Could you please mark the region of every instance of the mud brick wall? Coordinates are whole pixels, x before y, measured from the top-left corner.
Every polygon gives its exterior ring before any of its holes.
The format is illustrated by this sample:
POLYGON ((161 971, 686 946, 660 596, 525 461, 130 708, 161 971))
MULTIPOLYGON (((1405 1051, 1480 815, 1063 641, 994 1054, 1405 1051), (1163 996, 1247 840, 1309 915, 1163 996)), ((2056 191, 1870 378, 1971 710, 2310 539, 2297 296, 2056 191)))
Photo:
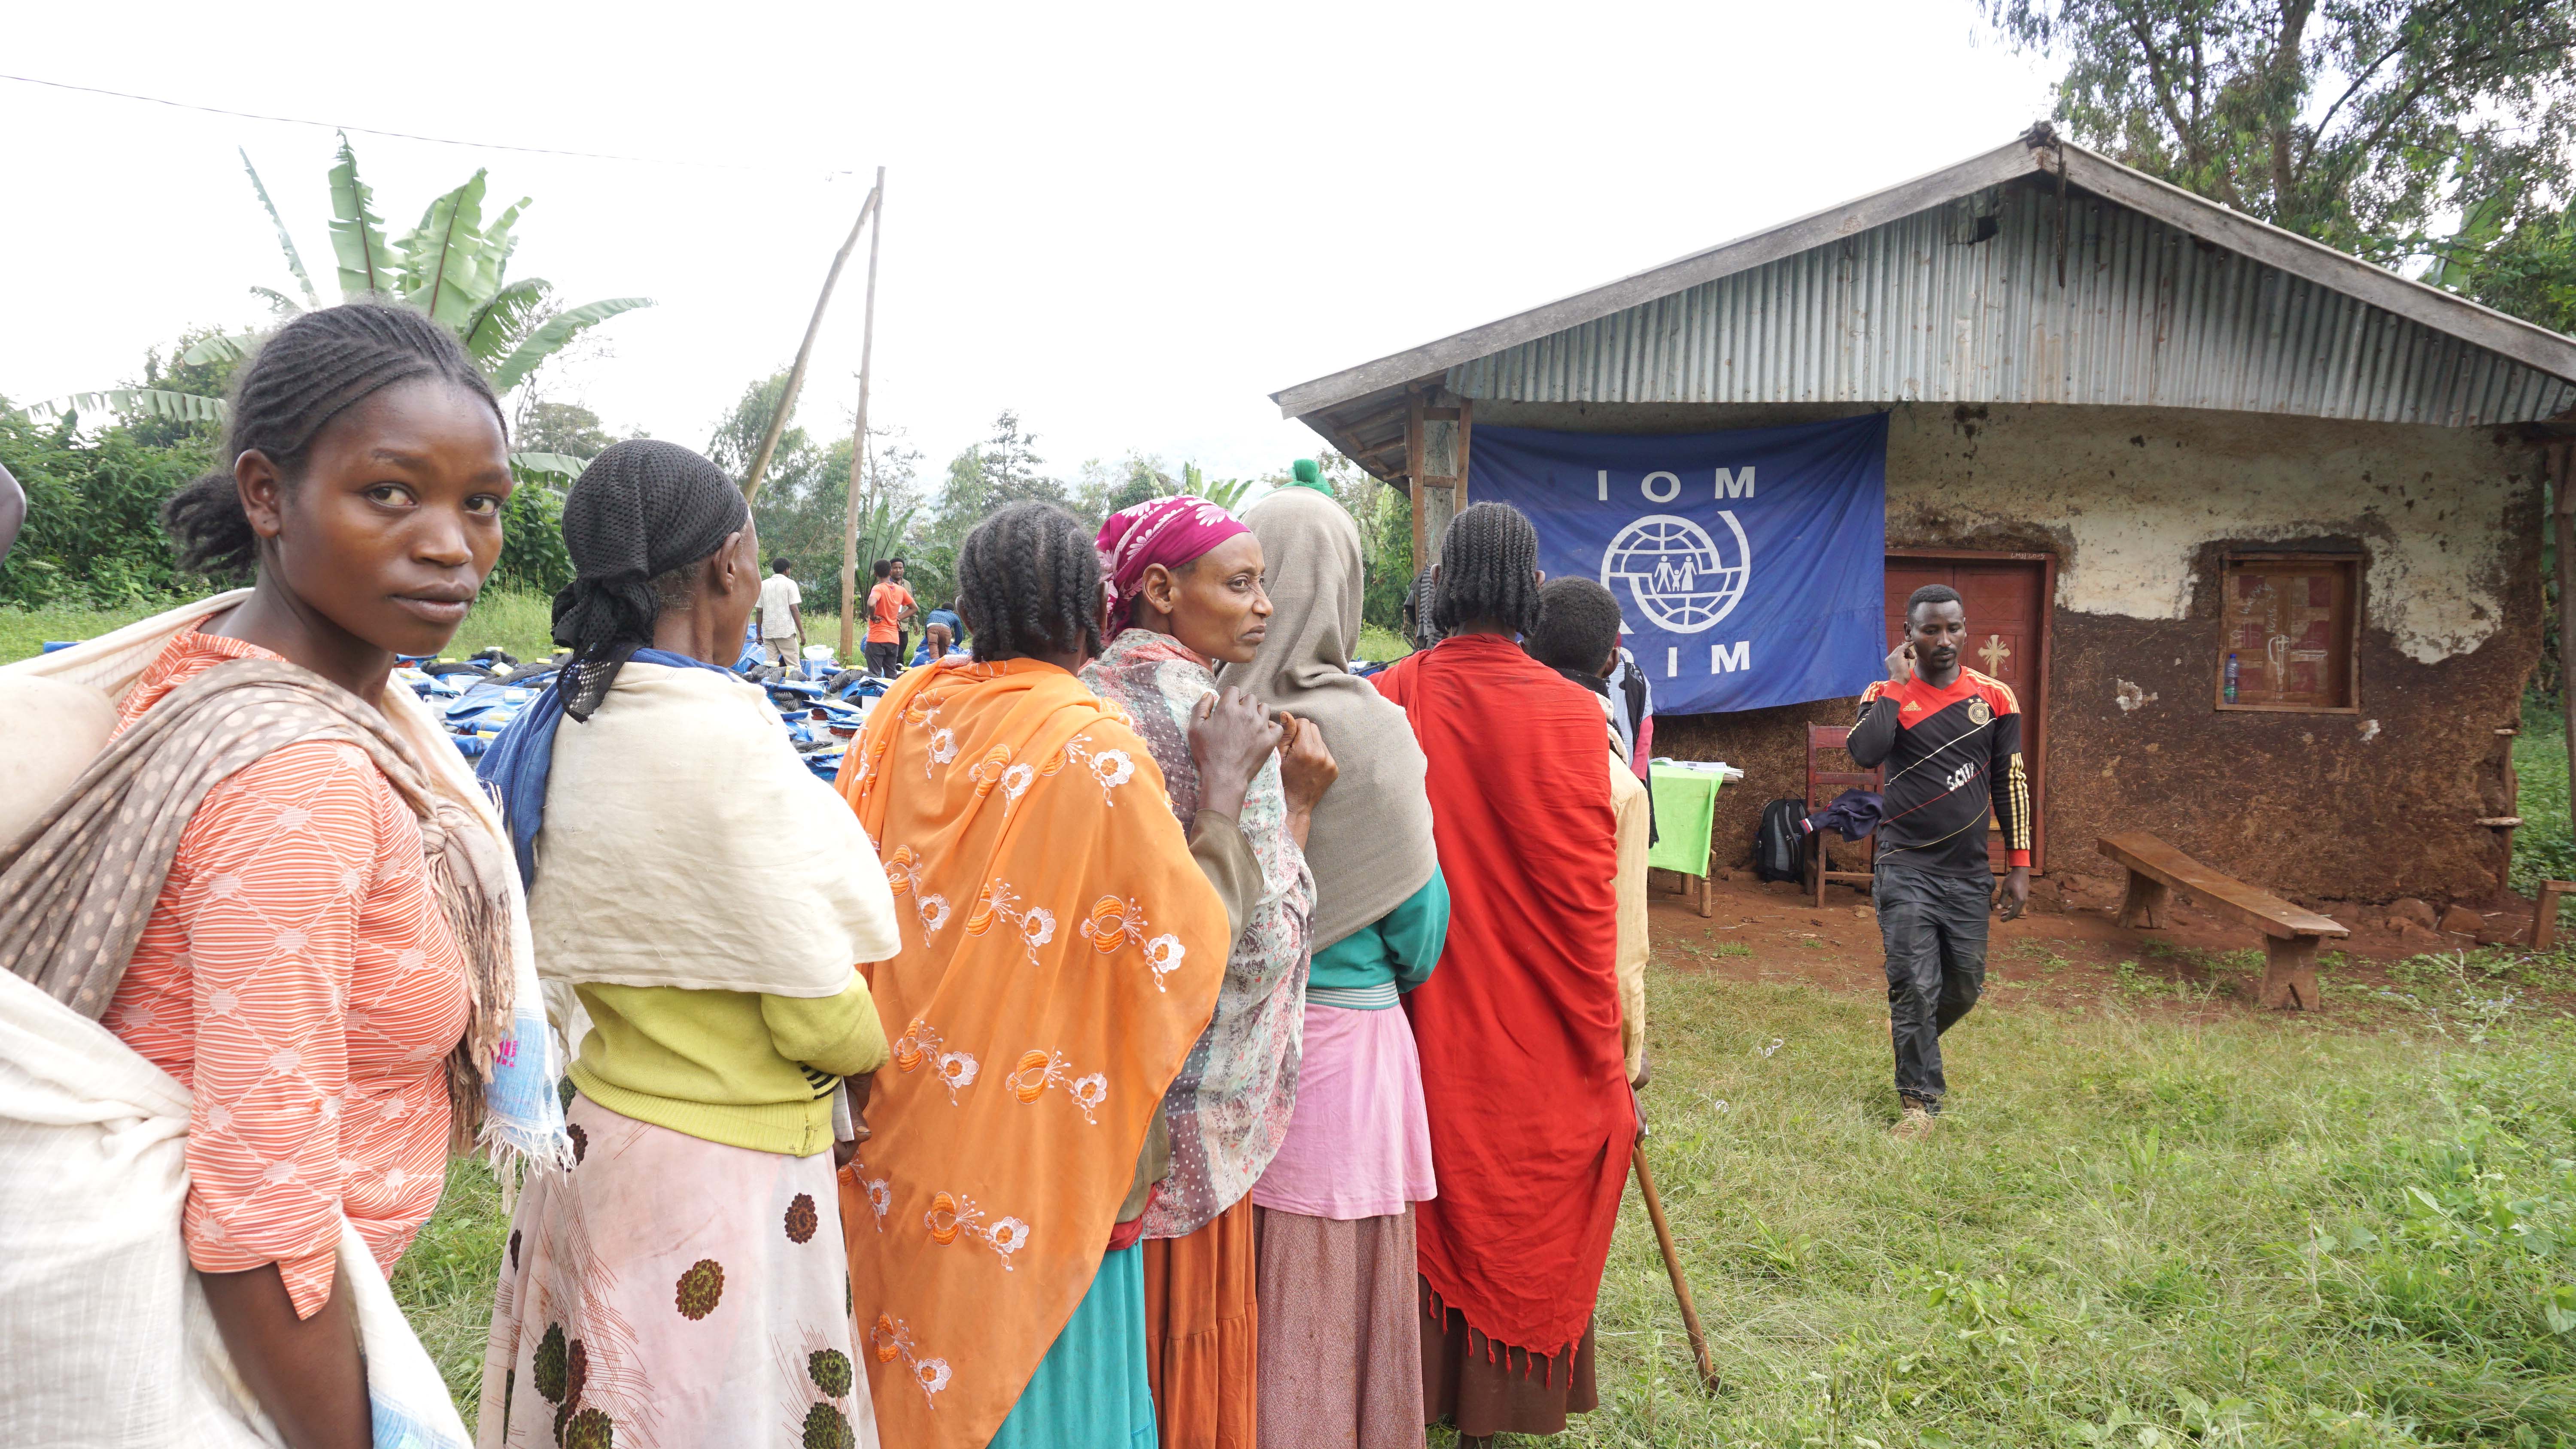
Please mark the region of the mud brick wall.
MULTIPOLYGON (((2544 525, 2536 454, 2503 432, 2173 409, 1911 404, 1892 408, 1889 459, 1889 546, 2049 553, 2056 557, 2044 812, 2050 873, 2108 877, 2116 870, 2093 849, 2101 833, 2144 828, 2217 867, 2284 894, 2334 900, 2479 898, 2492 889, 2502 857, 2499 836, 2473 821, 2503 812, 2506 738, 2542 644, 2539 549, 2544 525), (2229 550, 2358 552, 2365 560, 2358 714, 2221 712, 2213 707, 2222 557, 2229 550)), ((1761 803, 1802 790, 1805 723, 1850 723, 1856 702, 1837 700, 1733 715, 1658 718, 1655 753, 1737 764, 1750 778, 1721 794, 1719 860, 1746 863, 1761 803)), ((1846 416, 1863 408, 1517 404, 1479 403, 1478 422, 1621 432, 1697 431, 1846 416)))

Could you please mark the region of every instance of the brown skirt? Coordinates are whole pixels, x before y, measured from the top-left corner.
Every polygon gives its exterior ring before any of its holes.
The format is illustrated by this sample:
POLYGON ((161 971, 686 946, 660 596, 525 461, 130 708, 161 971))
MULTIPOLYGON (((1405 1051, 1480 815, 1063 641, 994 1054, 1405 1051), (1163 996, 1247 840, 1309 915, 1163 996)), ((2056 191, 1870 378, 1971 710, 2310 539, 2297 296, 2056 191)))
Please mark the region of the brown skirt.
POLYGON ((1414 1215, 1409 1206, 1404 1214, 1338 1221, 1269 1209, 1258 1210, 1261 1449, 1418 1449, 1425 1443, 1422 1380, 1413 1369, 1419 1358, 1420 1320, 1413 1298, 1417 1279, 1414 1215))
POLYGON ((1161 1449, 1255 1449, 1258 1418, 1255 1208, 1247 1197, 1194 1233, 1180 1239, 1149 1239, 1143 1245, 1148 1366, 1161 1449))
POLYGON ((1457 1309, 1443 1309, 1426 1281, 1418 1289, 1425 1410, 1431 1422, 1451 1422, 1462 1437, 1480 1438, 1501 1432, 1546 1436, 1564 1432, 1569 1414, 1592 1411, 1599 1405, 1595 1374, 1595 1324, 1588 1320, 1582 1337, 1570 1354, 1544 1355, 1494 1342, 1469 1327, 1457 1309))

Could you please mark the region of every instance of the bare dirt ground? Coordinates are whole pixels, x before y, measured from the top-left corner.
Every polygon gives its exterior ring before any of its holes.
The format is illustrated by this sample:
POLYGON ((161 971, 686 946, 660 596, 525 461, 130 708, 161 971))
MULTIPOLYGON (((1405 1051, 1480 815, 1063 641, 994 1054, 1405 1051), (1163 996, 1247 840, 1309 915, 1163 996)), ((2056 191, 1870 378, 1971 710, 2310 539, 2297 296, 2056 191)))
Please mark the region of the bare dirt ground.
MULTIPOLYGON (((2099 877, 2083 877, 2067 886, 2046 878, 2034 882, 2030 910, 2017 922, 1993 921, 1988 954, 1988 1001, 2075 1006, 2117 987, 2192 1011, 2250 1011, 2261 971, 2260 936, 2250 928, 2212 916, 2177 898, 2163 930, 2129 930, 2115 925, 2119 888, 2099 877)), ((1861 890, 1829 884, 1819 907, 1801 886, 1761 882, 1740 870, 1715 882, 1712 915, 1698 914, 1696 883, 1679 895, 1670 888, 1676 878, 1658 873, 1649 896, 1654 958, 1670 969, 1750 982, 1806 982, 1832 991, 1884 992, 1881 944, 1875 915, 1861 890)), ((2525 938, 2532 904, 2509 896, 2477 908, 2486 929, 2474 934, 2413 931, 2402 937, 2386 926, 2387 907, 2308 901, 2354 932, 2320 967, 2329 1006, 2396 985, 2386 967, 2417 955, 2525 938)))

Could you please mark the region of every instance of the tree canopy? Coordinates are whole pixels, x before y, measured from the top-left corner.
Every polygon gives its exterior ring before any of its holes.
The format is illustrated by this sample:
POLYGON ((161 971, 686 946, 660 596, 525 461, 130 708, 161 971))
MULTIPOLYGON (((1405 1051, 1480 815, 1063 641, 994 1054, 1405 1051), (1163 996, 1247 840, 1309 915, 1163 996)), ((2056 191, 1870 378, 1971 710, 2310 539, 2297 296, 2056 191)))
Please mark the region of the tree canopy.
POLYGON ((2532 216, 2562 197, 2576 134, 2576 9, 2562 0, 1980 0, 1986 15, 2013 45, 2064 57, 2069 67, 2057 87, 2058 113, 2081 143, 2234 208, 2349 251, 2370 252, 2422 231, 2441 213, 2500 197, 2532 216))

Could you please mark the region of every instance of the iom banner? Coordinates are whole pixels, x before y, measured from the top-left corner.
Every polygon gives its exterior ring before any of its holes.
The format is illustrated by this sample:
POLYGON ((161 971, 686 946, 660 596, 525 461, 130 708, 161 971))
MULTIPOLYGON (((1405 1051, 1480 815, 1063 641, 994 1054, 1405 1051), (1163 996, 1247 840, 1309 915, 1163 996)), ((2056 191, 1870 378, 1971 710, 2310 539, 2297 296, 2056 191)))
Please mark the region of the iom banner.
POLYGON ((1886 415, 1879 414, 1815 424, 1698 434, 1641 436, 1477 426, 1472 437, 1468 500, 1509 502, 1533 519, 1540 539, 1540 566, 1549 576, 1582 575, 1602 582, 1620 603, 1628 645, 1652 680, 1656 712, 1675 714, 1744 710, 1854 695, 1883 674, 1886 415))

